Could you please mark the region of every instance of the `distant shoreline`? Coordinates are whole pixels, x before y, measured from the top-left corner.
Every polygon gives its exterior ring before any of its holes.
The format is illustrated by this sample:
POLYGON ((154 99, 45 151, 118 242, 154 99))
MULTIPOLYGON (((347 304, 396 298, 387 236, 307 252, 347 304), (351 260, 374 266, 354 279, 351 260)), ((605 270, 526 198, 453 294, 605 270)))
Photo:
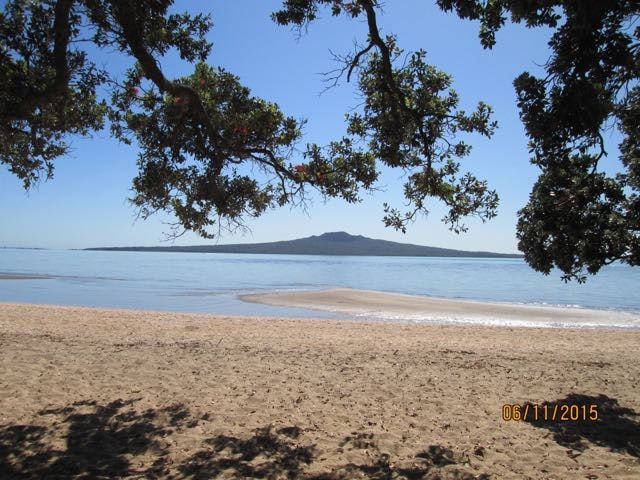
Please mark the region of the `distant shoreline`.
POLYGON ((451 258, 461 257, 470 258, 523 258, 523 254, 511 253, 498 253, 483 251, 469 251, 402 243, 384 240, 368 238, 361 235, 352 235, 345 232, 329 232, 318 236, 314 236, 292 240, 263 243, 158 247, 147 247, 143 246, 133 247, 98 247, 84 249, 88 251, 121 251, 207 253, 271 254, 272 255, 307 255, 352 256, 438 257, 451 258))
POLYGON ((55 276, 44 274, 17 273, 0 272, 0 280, 21 280, 44 279, 50 279, 55 278, 55 276))
POLYGON ((524 255, 520 254, 499 253, 485 252, 468 252, 470 255, 435 255, 431 254, 417 255, 395 254, 372 254, 364 253, 360 254, 356 253, 343 254, 337 253, 309 253, 287 252, 247 251, 219 250, 209 250, 209 246, 195 246, 191 247, 97 247, 81 249, 71 249, 77 251, 94 251, 127 252, 164 253, 198 253, 221 254, 271 255, 319 256, 339 257, 343 256, 366 257, 394 257, 417 258, 455 258, 502 259, 507 258, 520 259, 524 259, 524 255))
POLYGON ((243 255, 290 255, 316 257, 393 257, 416 258, 467 258, 472 259, 477 258, 488 259, 515 258, 524 259, 524 256, 517 253, 501 253, 479 252, 476 256, 473 251, 468 255, 414 255, 392 254, 375 255, 364 253, 295 253, 252 252, 221 251, 198 250, 200 249, 186 250, 179 247, 106 247, 102 248, 90 248, 72 249, 83 252, 132 252, 155 253, 209 253, 243 255))

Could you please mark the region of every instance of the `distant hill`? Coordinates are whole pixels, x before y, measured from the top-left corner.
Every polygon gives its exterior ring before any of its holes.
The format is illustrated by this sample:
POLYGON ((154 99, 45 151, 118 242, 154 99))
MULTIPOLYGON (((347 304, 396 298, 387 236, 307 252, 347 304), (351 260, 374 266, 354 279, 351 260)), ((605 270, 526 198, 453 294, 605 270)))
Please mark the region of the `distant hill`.
POLYGON ((414 256, 437 257, 472 257, 519 258, 523 255, 472 251, 465 251, 408 244, 368 238, 360 235, 351 235, 345 232, 330 232, 318 236, 314 236, 293 240, 264 243, 216 245, 151 247, 111 247, 89 248, 85 250, 117 251, 170 252, 221 253, 266 254, 327 255, 379 256, 414 256))

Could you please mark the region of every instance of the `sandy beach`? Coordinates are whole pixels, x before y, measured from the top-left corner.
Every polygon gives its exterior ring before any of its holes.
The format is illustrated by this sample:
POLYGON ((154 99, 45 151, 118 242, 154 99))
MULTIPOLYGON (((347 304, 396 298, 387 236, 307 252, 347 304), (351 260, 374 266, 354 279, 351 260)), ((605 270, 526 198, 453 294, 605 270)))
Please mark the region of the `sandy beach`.
MULTIPOLYGON (((381 479, 640 479, 640 330, 549 329, 448 325, 423 325, 316 320, 291 320, 11 304, 0 304, 0 478, 161 478, 184 479, 230 478, 381 479), (553 420, 504 421, 503 414, 526 402, 532 410, 551 412, 557 407, 578 405, 577 416, 597 414, 597 419, 553 420)), ((335 296, 325 300, 345 301, 335 296)))

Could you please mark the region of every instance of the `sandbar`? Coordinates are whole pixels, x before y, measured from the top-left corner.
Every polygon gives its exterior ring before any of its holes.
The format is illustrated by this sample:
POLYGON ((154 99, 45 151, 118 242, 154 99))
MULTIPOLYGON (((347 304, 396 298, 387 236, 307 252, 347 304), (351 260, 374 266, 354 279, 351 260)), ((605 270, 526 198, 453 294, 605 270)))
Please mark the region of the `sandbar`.
POLYGON ((640 328, 640 316, 632 313, 578 308, 564 308, 548 306, 525 305, 471 301, 467 300, 449 299, 345 288, 304 291, 283 291, 244 295, 240 297, 243 301, 261 303, 272 305, 324 310, 364 316, 385 314, 389 316, 443 319, 467 319, 510 320, 518 322, 558 322, 569 325, 573 323, 584 324, 606 324, 616 322, 634 325, 640 328))
POLYGON ((38 274, 14 273, 0 272, 0 280, 21 280, 44 279, 49 279, 54 278, 50 275, 38 274))

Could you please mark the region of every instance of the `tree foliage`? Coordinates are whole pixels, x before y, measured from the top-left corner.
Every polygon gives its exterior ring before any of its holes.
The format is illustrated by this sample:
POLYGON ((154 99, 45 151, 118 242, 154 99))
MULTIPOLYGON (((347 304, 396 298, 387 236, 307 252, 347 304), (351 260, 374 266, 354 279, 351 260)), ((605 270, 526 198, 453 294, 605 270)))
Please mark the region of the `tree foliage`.
POLYGON ((309 144, 303 156, 310 161, 292 165, 293 148, 301 136, 302 122, 284 114, 276 104, 252 96, 233 74, 205 64, 212 45, 205 38, 213 23, 207 15, 169 14, 170 0, 119 1, 79 0, 9 1, 0 20, 2 52, 1 123, 2 148, 0 160, 29 187, 43 175, 51 178, 54 159, 68 152, 67 138, 72 134, 86 135, 101 129, 108 120, 113 136, 126 143, 137 142, 140 148, 138 175, 133 179, 133 202, 145 217, 161 209, 175 214, 179 226, 208 238, 214 235, 216 225, 229 228, 241 224, 245 216, 258 216, 271 207, 304 201, 305 187, 314 186, 325 194, 356 202, 359 190, 371 188, 378 175, 373 155, 358 150, 347 137, 324 147, 309 144), (95 66, 81 47, 87 40, 98 47, 118 51, 136 61, 123 78, 115 78, 95 66), (187 77, 169 80, 159 66, 159 59, 171 49, 177 49, 182 59, 195 64, 195 72, 187 77), (240 172, 240 165, 250 163, 265 172, 265 182, 240 172), (111 91, 110 101, 99 99, 101 86, 111 91))
MULTIPOLYGON (((0 160, 29 187, 41 177, 51 177, 55 159, 68 153, 68 139, 75 135, 86 136, 108 125, 117 139, 140 147, 132 200, 144 217, 162 209, 174 214, 180 227, 210 238, 217 228, 242 225, 245 216, 259 216, 270 208, 303 202, 310 187, 325 195, 356 203, 361 192, 374 188, 382 165, 406 172, 404 191, 409 206, 407 212, 385 203, 384 224, 402 230, 417 216, 428 213, 429 199, 441 200, 449 210, 443 220, 456 232, 465 231, 464 217, 475 216, 485 221, 496 215, 498 196, 484 181, 461 171, 461 161, 472 149, 464 140, 471 133, 491 137, 496 126, 489 106, 482 102, 470 113, 461 109, 451 76, 428 64, 425 51, 403 52, 394 34, 383 33, 377 22, 381 4, 374 0, 286 0, 272 18, 279 24, 307 28, 325 11, 365 22, 368 32, 352 52, 335 58, 340 62, 332 81, 355 81, 364 101, 360 109, 348 115, 345 136, 326 145, 308 144, 301 148, 304 121, 286 115, 275 103, 256 97, 231 73, 207 64, 211 46, 206 37, 213 25, 210 16, 169 13, 172 0, 8 0, 0 17, 0 160), (132 66, 119 79, 97 66, 88 49, 89 44, 132 58, 132 66), (172 48, 195 67, 191 76, 169 80, 158 62, 172 48), (246 166, 254 166, 261 174, 248 176, 246 166)), ((569 278, 583 279, 584 272, 593 273, 616 259, 636 266, 640 260, 640 168, 638 136, 638 56, 640 28, 633 25, 638 16, 638 1, 436 0, 441 9, 480 22, 480 41, 486 49, 496 44, 496 32, 508 21, 553 28, 546 79, 524 73, 514 80, 521 116, 530 140, 531 161, 542 170, 527 205, 519 212, 518 232, 519 246, 531 266, 548 274, 555 265, 569 278), (624 138, 620 146, 622 171, 613 177, 597 168, 605 153, 603 131, 618 127, 624 138)))
POLYGON ((334 80, 338 80, 345 75, 348 82, 355 71, 359 72, 358 87, 364 99, 363 112, 347 115, 348 134, 367 145, 367 151, 383 164, 410 172, 404 186, 404 195, 412 209, 405 213, 385 203, 384 224, 405 231, 408 223, 420 213, 428 214, 426 199, 434 198, 443 202, 449 210, 443 220, 456 232, 467 230, 461 219, 467 216, 476 216, 484 221, 495 216, 498 203, 497 192, 489 190, 486 182, 478 179, 470 173, 460 174, 460 163, 455 160, 469 155, 471 147, 460 139, 460 133, 475 133, 491 137, 496 126, 491 120, 492 108, 481 101, 474 112, 468 113, 458 108, 459 98, 452 86, 451 76, 426 63, 426 52, 422 50, 412 53, 407 57, 397 45, 395 37, 389 34, 383 38, 377 23, 377 1, 346 2, 329 0, 311 1, 290 0, 283 3, 283 9, 273 14, 274 20, 282 25, 306 26, 317 18, 319 7, 328 6, 335 17, 343 14, 354 18, 363 16, 367 21, 368 37, 353 53, 336 59, 342 64, 334 80))
POLYGON ((537 270, 548 274, 555 265, 569 278, 584 280, 586 273, 594 274, 604 265, 620 260, 631 265, 640 265, 640 120, 638 79, 640 75, 640 28, 637 24, 640 12, 640 1, 546 1, 500 0, 487 2, 463 0, 438 0, 444 10, 455 10, 461 17, 480 20, 480 40, 487 49, 495 44, 495 34, 508 19, 531 26, 546 26, 554 29, 550 42, 551 56, 545 66, 546 78, 539 78, 525 71, 514 80, 521 117, 530 141, 531 162, 540 168, 540 175, 532 190, 528 203, 519 213, 517 232, 520 250, 524 252, 527 262, 537 270), (606 154, 604 137, 617 128, 624 138, 619 146, 621 170, 609 175, 598 166, 606 154))

